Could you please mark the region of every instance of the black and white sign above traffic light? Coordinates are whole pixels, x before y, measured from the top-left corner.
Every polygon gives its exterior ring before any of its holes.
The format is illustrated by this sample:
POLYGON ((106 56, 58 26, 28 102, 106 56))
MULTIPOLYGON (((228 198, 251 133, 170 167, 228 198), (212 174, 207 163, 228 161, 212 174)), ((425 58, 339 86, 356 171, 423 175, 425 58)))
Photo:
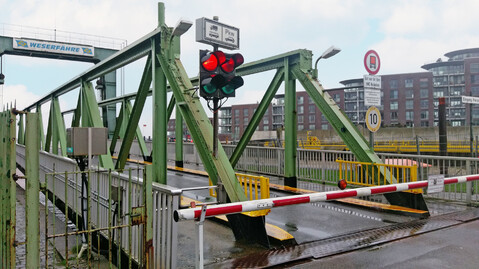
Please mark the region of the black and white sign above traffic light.
POLYGON ((227 97, 235 97, 235 91, 244 84, 243 78, 240 76, 236 76, 236 68, 242 64, 243 64, 244 60, 243 56, 239 53, 230 54, 219 51, 200 50, 200 96, 208 100, 215 98, 220 99, 227 97))
POLYGON ((196 41, 202 43, 212 45, 216 45, 220 47, 228 49, 233 50, 239 49, 239 29, 235 27, 224 24, 217 21, 202 17, 196 20, 196 41))

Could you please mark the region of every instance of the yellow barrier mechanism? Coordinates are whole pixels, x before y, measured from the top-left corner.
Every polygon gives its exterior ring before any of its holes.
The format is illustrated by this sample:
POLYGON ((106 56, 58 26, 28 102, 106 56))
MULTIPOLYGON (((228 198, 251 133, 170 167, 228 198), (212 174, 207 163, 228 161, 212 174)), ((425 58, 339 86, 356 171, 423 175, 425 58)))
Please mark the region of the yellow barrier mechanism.
MULTIPOLYGON (((418 168, 417 164, 410 165, 392 164, 366 163, 367 162, 347 161, 339 159, 335 161, 339 164, 339 178, 346 180, 347 183, 351 185, 362 186, 380 186, 390 184, 386 181, 380 179, 381 171, 385 174, 395 178, 397 183, 401 183, 416 182, 418 178, 418 174, 417 172, 418 168)), ((423 193, 422 189, 417 189, 413 190, 409 190, 406 192, 419 193, 423 193)))
MULTIPOLYGON (((246 174, 236 173, 237 179, 241 184, 244 190, 245 195, 251 200, 255 200, 264 199, 270 198, 269 179, 268 177, 250 175, 246 174)), ((263 210, 253 211, 251 212, 241 213, 250 216, 265 216, 272 210, 268 209, 263 210)), ((216 191, 214 189, 210 189, 210 196, 217 197, 216 191)), ((209 181, 210 186, 213 185, 210 179, 209 181)))

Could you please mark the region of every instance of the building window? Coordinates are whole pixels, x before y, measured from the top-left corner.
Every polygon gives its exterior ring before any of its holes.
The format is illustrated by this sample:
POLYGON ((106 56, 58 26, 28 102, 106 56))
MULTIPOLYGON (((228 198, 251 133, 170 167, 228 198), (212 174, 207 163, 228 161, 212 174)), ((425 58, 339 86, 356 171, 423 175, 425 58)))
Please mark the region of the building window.
POLYGON ((428 119, 429 115, 428 112, 430 111, 421 111, 421 114, 420 115, 421 119, 428 119))
POLYGON ((308 101, 310 104, 314 103, 312 98, 309 96, 308 97, 308 101))
POLYGON ((391 90, 390 93, 390 99, 398 99, 398 90, 391 90))
POLYGON ((474 84, 478 84, 479 82, 479 75, 471 75, 471 83, 474 84))
POLYGON ((406 100, 406 109, 413 109, 414 107, 414 100, 406 100))
POLYGON ((298 126, 297 130, 299 131, 304 130, 304 125, 302 124, 298 124, 298 126))
POLYGON ((420 81, 420 87, 423 88, 428 88, 429 86, 429 79, 427 78, 421 78, 420 81))
POLYGON ((420 107, 423 108, 427 108, 429 107, 428 102, 430 100, 426 99, 422 99, 424 100, 420 100, 420 107))
POLYGON ((421 127, 428 127, 429 126, 429 122, 427 121, 421 121, 421 127))
POLYGON ((244 117, 248 117, 249 115, 248 116, 249 112, 249 109, 248 108, 244 108, 243 111, 243 115, 244 117))
POLYGON ((235 109, 234 112, 234 116, 239 116, 239 112, 240 114, 239 109, 235 109))
POLYGON ((420 89, 420 98, 428 98, 429 96, 429 89, 420 89))
POLYGON ((303 104, 304 102, 304 97, 303 96, 299 96, 298 99, 298 104, 303 104))
POLYGON ((390 102, 390 110, 397 110, 398 108, 398 102, 396 101, 392 101, 394 102, 390 102))
POLYGON ((301 106, 298 106, 298 114, 303 114, 304 112, 304 108, 301 104, 301 106))
POLYGON ((264 125, 263 128, 264 131, 269 131, 269 126, 268 125, 264 125))
POLYGON ((315 124, 309 124, 309 130, 315 130, 316 126, 315 128, 315 124))
POLYGON ((433 97, 437 98, 438 97, 444 97, 444 90, 442 89, 434 89, 433 97))
POLYGON ((234 139, 238 139, 239 137, 239 131, 240 133, 239 128, 237 125, 234 129, 234 134, 233 135, 234 139))
POLYGON ((398 87, 398 80, 390 80, 389 83, 389 87, 392 89, 397 89, 398 87))
POLYGON ((235 125, 239 125, 239 117, 235 117, 235 125))
POLYGON ((409 121, 413 121, 414 119, 414 111, 406 111, 406 120, 409 121))
POLYGON ((328 130, 328 124, 322 124, 321 126, 321 130, 328 130))
POLYGON ((471 87, 471 92, 473 96, 479 96, 479 86, 474 86, 476 87, 471 87))
POLYGON ((340 94, 333 94, 333 98, 336 103, 339 103, 340 101, 340 94))
POLYGON ((390 115, 391 120, 397 120, 398 119, 398 115, 397 112, 391 112, 390 115))
POLYGON ((248 125, 248 121, 249 121, 248 117, 244 117, 243 124, 243 125, 247 126, 245 125, 248 125))
POLYGON ((405 79, 405 87, 408 88, 412 88, 413 86, 413 79, 405 79))
POLYGON ((453 96, 460 96, 464 95, 465 89, 465 87, 463 86, 455 86, 450 88, 450 95, 453 96))
POLYGON ((263 117, 263 125, 268 125, 269 123, 269 118, 267 117, 263 117))
POLYGON ((314 123, 315 121, 315 115, 309 115, 309 123, 314 123))
POLYGON ((297 118, 298 123, 303 123, 304 121, 304 116, 302 115, 298 115, 297 118))
POLYGON ((470 73, 479 73, 479 63, 471 63, 470 66, 470 73))
POLYGON ((414 98, 414 90, 412 89, 407 89, 405 92, 405 97, 408 98, 414 98))
POLYGON ((313 105, 309 105, 309 113, 312 114, 310 113, 315 113, 315 107, 317 106, 313 105))
POLYGON ((450 102, 450 107, 455 107, 462 106, 462 99, 451 99, 450 102))

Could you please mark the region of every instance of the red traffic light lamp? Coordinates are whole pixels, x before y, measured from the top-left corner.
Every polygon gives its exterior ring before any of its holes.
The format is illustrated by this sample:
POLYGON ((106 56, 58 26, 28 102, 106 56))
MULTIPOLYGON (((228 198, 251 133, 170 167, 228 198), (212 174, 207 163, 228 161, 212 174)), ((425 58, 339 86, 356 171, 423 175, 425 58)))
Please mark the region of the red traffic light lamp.
POLYGON ((216 98, 221 99, 225 97, 235 97, 235 90, 243 85, 244 83, 243 79, 235 74, 236 68, 245 62, 242 55, 238 53, 234 54, 226 54, 221 51, 216 51, 212 52, 205 50, 200 50, 200 96, 206 99, 211 99, 216 98))

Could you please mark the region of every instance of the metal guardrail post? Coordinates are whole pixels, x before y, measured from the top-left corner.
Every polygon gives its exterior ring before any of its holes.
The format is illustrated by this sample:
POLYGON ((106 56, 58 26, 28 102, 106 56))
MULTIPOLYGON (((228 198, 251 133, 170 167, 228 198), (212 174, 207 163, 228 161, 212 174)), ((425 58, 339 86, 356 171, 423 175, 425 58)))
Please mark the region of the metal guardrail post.
MULTIPOLYGON (((469 204, 471 203, 472 197, 472 190, 473 182, 466 182, 466 203, 469 204)), ((468 172, 470 173, 474 172, 471 170, 473 170, 471 165, 471 161, 470 160, 466 160, 466 169, 468 169, 468 172)))
POLYGON ((26 240, 26 268, 38 268, 40 260, 39 255, 40 244, 39 239, 39 160, 40 138, 37 132, 39 125, 39 118, 37 113, 28 113, 26 116, 26 128, 27 132, 25 137, 26 153, 26 162, 25 166, 26 174, 26 240))
POLYGON ((197 235, 195 245, 195 268, 200 269, 204 268, 204 253, 203 245, 204 241, 203 228, 206 212, 206 205, 202 205, 202 209, 201 214, 199 220, 196 224, 195 230, 197 235))

